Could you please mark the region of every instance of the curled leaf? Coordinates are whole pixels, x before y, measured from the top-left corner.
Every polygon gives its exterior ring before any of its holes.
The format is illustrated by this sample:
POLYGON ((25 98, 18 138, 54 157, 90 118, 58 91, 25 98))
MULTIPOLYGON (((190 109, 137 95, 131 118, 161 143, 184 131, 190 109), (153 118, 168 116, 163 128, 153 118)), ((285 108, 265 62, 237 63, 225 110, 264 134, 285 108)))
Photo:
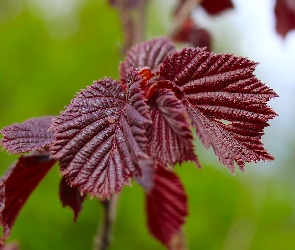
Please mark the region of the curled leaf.
POLYGON ((160 89, 154 97, 149 102, 151 109, 151 116, 153 123, 150 127, 148 134, 151 157, 164 166, 169 165, 173 167, 176 163, 181 163, 184 161, 194 161, 198 163, 197 159, 194 153, 193 141, 193 137, 191 133, 191 126, 186 108, 181 101, 177 99, 174 93, 168 89, 160 89))
POLYGON ((56 131, 54 144, 51 148, 54 157, 59 160, 62 172, 65 176, 70 185, 78 187, 81 192, 104 198, 109 197, 116 192, 120 192, 123 186, 128 183, 131 177, 141 175, 141 170, 138 161, 149 158, 147 154, 147 140, 145 127, 150 123, 150 119, 147 106, 139 90, 139 86, 142 79, 135 70, 131 70, 127 82, 128 89, 126 93, 122 85, 116 81, 108 78, 96 82, 92 85, 78 94, 64 112, 54 120, 53 129, 56 131))
POLYGON ((53 132, 48 130, 51 125, 53 117, 51 116, 46 116, 38 118, 31 118, 20 124, 18 123, 13 124, 2 129, 0 132, 3 136, 3 139, 1 140, 1 144, 5 149, 11 153, 15 154, 24 153, 31 151, 40 149, 51 144, 54 139, 53 132))
POLYGON ((46 174, 49 170, 54 164, 56 160, 50 159, 49 154, 43 155, 39 154, 37 155, 25 156, 21 156, 16 164, 11 167, 8 171, 2 178, 0 182, 0 222, 3 229, 3 235, 1 239, 1 244, 9 237, 11 229, 21 209, 29 196, 46 174))
POLYGON ((158 166, 155 173, 154 178, 154 185, 152 190, 146 194, 146 202, 148 226, 151 234, 165 245, 169 246, 172 239, 175 235, 179 233, 183 224, 188 213, 187 202, 187 198, 183 187, 178 177, 173 172, 166 170, 161 166, 158 166))
POLYGON ((265 104, 270 99, 277 96, 275 92, 259 81, 253 74, 256 64, 246 58, 236 56, 228 54, 217 54, 211 53, 199 48, 186 48, 164 59, 160 72, 161 79, 172 81, 182 91, 182 100, 186 107, 198 135, 206 148, 212 146, 219 160, 233 172, 234 170, 234 161, 243 170, 245 162, 264 160, 271 160, 274 158, 267 153, 260 141, 265 126, 268 126, 268 120, 276 116, 275 112, 265 104))

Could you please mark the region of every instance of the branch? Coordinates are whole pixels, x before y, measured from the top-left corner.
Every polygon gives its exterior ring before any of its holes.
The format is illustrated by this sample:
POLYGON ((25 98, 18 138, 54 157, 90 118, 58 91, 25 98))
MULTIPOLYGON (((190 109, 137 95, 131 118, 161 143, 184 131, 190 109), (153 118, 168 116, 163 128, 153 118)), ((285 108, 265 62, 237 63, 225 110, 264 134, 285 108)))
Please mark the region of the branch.
POLYGON ((112 232, 112 227, 115 220, 116 210, 119 197, 118 195, 114 195, 108 200, 101 201, 102 206, 103 204, 104 210, 104 215, 103 217, 104 219, 101 226, 99 228, 96 236, 94 239, 94 250, 107 250, 109 245, 110 245, 112 232))
POLYGON ((176 16, 175 17, 175 21, 174 26, 171 33, 170 33, 169 37, 174 37, 174 35, 178 33, 185 21, 189 16, 191 12, 195 7, 199 5, 202 0, 186 0, 181 6, 181 7, 177 12, 176 16))

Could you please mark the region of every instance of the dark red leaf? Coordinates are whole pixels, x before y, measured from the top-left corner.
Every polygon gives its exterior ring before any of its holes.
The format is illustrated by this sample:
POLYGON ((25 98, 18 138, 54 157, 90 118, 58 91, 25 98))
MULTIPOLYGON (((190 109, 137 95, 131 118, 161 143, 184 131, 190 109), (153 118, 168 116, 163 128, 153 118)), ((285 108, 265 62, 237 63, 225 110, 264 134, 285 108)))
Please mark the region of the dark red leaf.
POLYGON ((151 122, 147 106, 139 89, 139 86, 142 79, 135 70, 131 69, 127 83, 127 93, 122 86, 116 81, 108 78, 96 82, 92 85, 78 94, 64 112, 54 120, 53 128, 56 132, 55 136, 56 140, 51 148, 54 157, 60 161, 61 169, 67 180, 70 185, 79 187, 81 193, 89 193, 94 196, 105 197, 109 197, 116 192, 120 192, 123 186, 129 182, 129 178, 135 176, 140 176, 141 172, 138 161, 149 158, 147 154, 147 140, 145 127, 151 122))
POLYGON ((208 13, 208 14, 212 15, 216 15, 224 11, 229 9, 234 8, 234 6, 231 0, 202 0, 200 4, 208 13))
POLYGON ((125 61, 121 63, 120 68, 120 72, 121 80, 124 84, 126 81, 128 73, 131 67, 139 69, 139 70, 144 67, 148 67, 152 70, 156 69, 158 65, 162 62, 166 55, 176 51, 175 47, 171 40, 165 37, 157 38, 150 40, 146 42, 140 43, 135 46, 127 53, 125 61))
POLYGON ((174 35, 173 39, 178 42, 187 43, 188 43, 194 47, 206 47, 210 52, 211 48, 211 36, 208 31, 202 28, 198 27, 192 18, 187 18, 178 32, 174 35))
POLYGON ((150 154, 152 158, 164 166, 169 165, 173 167, 176 163, 181 163, 184 161, 194 161, 198 163, 197 159, 194 153, 193 141, 193 137, 191 133, 191 125, 188 119, 189 117, 186 108, 181 101, 177 99, 174 93, 168 89, 160 89, 154 97, 148 102, 151 107, 151 115, 153 123, 150 127, 148 134, 150 149, 150 154))
POLYGON ((77 218, 82 209, 82 205, 84 200, 86 196, 81 194, 78 188, 76 187, 71 187, 67 182, 64 176, 61 180, 59 190, 59 194, 60 200, 63 206, 64 207, 68 206, 73 210, 74 214, 74 220, 75 222, 77 218))
POLYGON ((3 176, 0 182, 0 219, 1 225, 4 229, 3 234, 1 241, 2 242, 8 238, 10 234, 11 229, 21 209, 29 196, 46 174, 49 170, 54 164, 56 160, 52 160, 48 154, 44 155, 39 154, 37 155, 25 156, 21 156, 16 164, 12 166, 8 172, 3 176))
POLYGON ((285 37, 290 30, 295 29, 295 1, 293 0, 277 0, 275 6, 276 25, 276 29, 278 33, 284 37, 285 37))
POLYGON ((20 124, 16 123, 6 127, 1 130, 0 133, 5 137, 1 141, 1 145, 8 151, 14 154, 23 153, 31 151, 40 149, 51 144, 54 139, 53 132, 48 130, 51 125, 53 117, 51 116, 44 116, 46 117, 28 119, 24 122, 20 124))
POLYGON ((182 99, 192 120, 192 124, 196 129, 197 134, 207 148, 212 146, 219 160, 233 172, 235 161, 242 170, 246 162, 264 160, 271 160, 274 158, 267 153, 260 141, 264 127, 268 125, 267 121, 277 115, 265 104, 269 99, 277 96, 275 92, 259 81, 253 74, 256 64, 248 59, 228 54, 214 54, 199 48, 186 48, 181 51, 167 57, 163 62, 160 72, 160 76, 165 80, 169 80, 179 87, 183 94, 182 99))
POLYGON ((183 187, 179 179, 173 172, 165 170, 162 166, 158 166, 156 170, 156 174, 154 176, 154 186, 152 190, 148 193, 146 197, 147 199, 146 203, 149 229, 152 235, 164 244, 168 247, 173 236, 177 234, 180 230, 185 221, 185 217, 188 213, 187 202, 187 198, 183 187))

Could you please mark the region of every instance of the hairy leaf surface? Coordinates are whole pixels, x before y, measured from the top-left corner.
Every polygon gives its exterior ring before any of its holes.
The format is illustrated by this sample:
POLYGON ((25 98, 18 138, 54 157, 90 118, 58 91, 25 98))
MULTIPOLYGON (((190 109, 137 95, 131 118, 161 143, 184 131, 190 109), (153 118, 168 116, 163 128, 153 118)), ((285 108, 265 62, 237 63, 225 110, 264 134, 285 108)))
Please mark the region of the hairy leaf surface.
POLYGON ((182 92, 182 99, 192 120, 192 124, 196 129, 197 134, 207 148, 212 146, 219 160, 233 172, 235 161, 242 170, 246 162, 264 160, 271 160, 274 158, 267 153, 260 141, 264 127, 268 125, 267 121, 276 115, 273 110, 265 104, 269 99, 277 96, 275 92, 259 81, 253 74, 256 64, 248 59, 228 54, 214 54, 199 48, 186 48, 181 51, 167 57, 163 62, 160 72, 160 76, 164 79, 172 82, 179 87, 182 92))
POLYGON ((11 167, 8 171, 2 178, 0 182, 0 222, 3 229, 3 234, 1 239, 1 243, 9 237, 11 229, 21 209, 29 196, 46 174, 49 170, 54 164, 55 160, 50 159, 50 155, 42 155, 38 154, 40 155, 22 156, 19 158, 17 163, 11 167))
POLYGON ((108 78, 96 82, 91 86, 79 93, 72 101, 65 111, 55 119, 53 127, 56 131, 55 136, 56 139, 51 149, 55 158, 60 160, 61 169, 70 185, 79 187, 80 191, 85 193, 89 193, 94 196, 104 197, 108 197, 122 189, 123 185, 128 183, 130 177, 141 175, 141 171, 138 161, 149 158, 147 154, 147 140, 145 127, 151 122, 149 117, 148 108, 140 92, 139 87, 141 79, 135 70, 131 69, 127 82, 128 90, 125 94, 124 88, 116 81, 108 78))
POLYGON ((151 107, 151 115, 153 123, 148 131, 148 135, 151 157, 164 166, 169 165, 173 167, 176 163, 181 163, 184 161, 194 161, 198 163, 197 159, 194 153, 193 141, 193 137, 191 133, 191 126, 186 108, 181 101, 177 99, 173 91, 166 89, 160 89, 150 101, 149 103, 151 107))
POLYGON ((173 236, 179 232, 181 228, 185 221, 185 217, 188 213, 187 202, 187 198, 183 187, 178 177, 173 172, 165 170, 162 166, 158 166, 155 173, 154 178, 154 186, 152 190, 147 194, 146 199, 147 197, 146 203, 149 229, 152 235, 160 241, 165 245, 168 246, 173 236))
POLYGON ((73 211, 74 213, 74 220, 75 222, 77 218, 82 209, 82 205, 86 195, 82 195, 77 187, 71 187, 67 182, 65 178, 66 177, 62 177, 60 184, 59 191, 59 196, 63 207, 69 206, 73 211))
POLYGON ((35 118, 29 119, 22 123, 21 124, 17 123, 13 124, 2 129, 0 132, 3 136, 3 139, 1 140, 1 144, 5 149, 11 153, 16 154, 28 152, 33 150, 37 150, 49 145, 53 142, 54 138, 53 132, 48 130, 52 122, 53 116, 44 116, 46 117, 35 118))
POLYGON ((293 0, 276 0, 275 8, 276 24, 276 29, 278 33, 284 37, 286 36, 288 32, 295 28, 295 1, 293 0))
POLYGON ((121 63, 120 68, 120 72, 121 80, 123 83, 126 81, 128 73, 131 67, 140 69, 144 67, 148 67, 152 70, 156 69, 158 65, 162 62, 165 57, 169 54, 176 51, 175 47, 171 40, 165 37, 160 38, 156 38, 146 42, 140 43, 136 45, 127 53, 125 61, 121 63))

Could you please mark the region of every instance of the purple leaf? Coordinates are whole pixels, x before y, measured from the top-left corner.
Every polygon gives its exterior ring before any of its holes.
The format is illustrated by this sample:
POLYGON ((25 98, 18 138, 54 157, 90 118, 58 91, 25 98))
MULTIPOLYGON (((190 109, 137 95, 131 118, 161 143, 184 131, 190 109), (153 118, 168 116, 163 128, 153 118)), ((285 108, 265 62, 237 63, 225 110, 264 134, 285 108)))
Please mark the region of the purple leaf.
POLYGON ((51 148, 54 157, 59 160, 62 172, 71 186, 77 186, 81 192, 104 198, 109 197, 113 194, 120 191, 124 185, 128 183, 130 177, 141 176, 141 171, 138 161, 150 158, 147 156, 147 140, 145 127, 151 122, 147 106, 139 89, 139 86, 142 79, 135 70, 131 69, 128 78, 127 85, 128 89, 126 94, 123 86, 116 81, 108 78, 96 82, 92 85, 78 94, 64 112, 54 120, 53 128, 56 131, 55 136, 56 140, 51 148))
POLYGON ((148 226, 151 234, 165 245, 169 247, 171 240, 180 230, 185 221, 185 217, 188 213, 187 202, 187 198, 183 187, 178 177, 173 172, 165 170, 162 166, 158 166, 155 173, 154 178, 154 186, 152 190, 147 194, 146 198, 147 198, 146 202, 148 226))
POLYGON ((288 32, 295 28, 295 1, 293 0, 276 0, 275 9, 274 8, 276 19, 276 29, 278 33, 284 37, 286 36, 288 32))
POLYGON ((264 160, 271 160, 274 158, 267 153, 260 141, 264 127, 268 125, 267 121, 277 115, 265 103, 270 99, 277 96, 275 92, 259 81, 253 74, 256 64, 248 59, 228 54, 214 54, 199 48, 186 48, 181 51, 169 56, 164 60, 160 71, 160 75, 164 80, 168 80, 178 86, 182 93, 182 99, 192 120, 192 124, 196 129, 198 135, 206 148, 212 146, 219 160, 233 172, 234 170, 234 161, 243 170, 245 162, 264 160))
POLYGON ((29 196, 46 174, 49 170, 54 164, 56 160, 52 160, 48 154, 44 155, 39 154, 37 155, 25 156, 21 156, 16 164, 12 166, 8 172, 3 176, 0 182, 0 223, 4 230, 3 235, 1 239, 1 243, 9 237, 11 229, 21 209, 29 196))
POLYGON ((1 144, 5 149, 11 153, 16 154, 23 153, 43 148, 51 144, 54 139, 53 132, 48 130, 52 122, 53 116, 44 116, 46 117, 28 119, 24 122, 20 124, 16 123, 11 125, 4 128, 0 131, 4 138, 1 140, 1 144))
POLYGON ((176 51, 175 47, 171 40, 165 37, 160 38, 156 38, 149 41, 140 43, 136 45, 127 53, 125 61, 121 63, 120 67, 120 71, 121 81, 125 84, 129 70, 131 67, 135 68, 140 69, 144 67, 148 67, 152 70, 155 70, 160 63, 162 62, 166 55, 176 51))
POLYGON ((153 123, 150 127, 148 134, 150 149, 150 153, 152 158, 164 166, 169 165, 173 167, 176 163, 181 163, 184 161, 194 161, 199 165, 196 157, 194 153, 193 141, 193 137, 191 133, 191 125, 188 119, 189 117, 186 108, 181 101, 177 99, 174 93, 168 89, 160 89, 154 97, 148 102, 151 107, 151 115, 153 123))
POLYGON ((68 206, 73 210, 74 214, 74 220, 75 222, 77 218, 82 209, 82 204, 86 196, 85 195, 81 195, 79 189, 76 187, 71 187, 67 182, 65 178, 63 177, 61 180, 59 190, 59 194, 60 200, 63 206, 64 207, 68 206))

